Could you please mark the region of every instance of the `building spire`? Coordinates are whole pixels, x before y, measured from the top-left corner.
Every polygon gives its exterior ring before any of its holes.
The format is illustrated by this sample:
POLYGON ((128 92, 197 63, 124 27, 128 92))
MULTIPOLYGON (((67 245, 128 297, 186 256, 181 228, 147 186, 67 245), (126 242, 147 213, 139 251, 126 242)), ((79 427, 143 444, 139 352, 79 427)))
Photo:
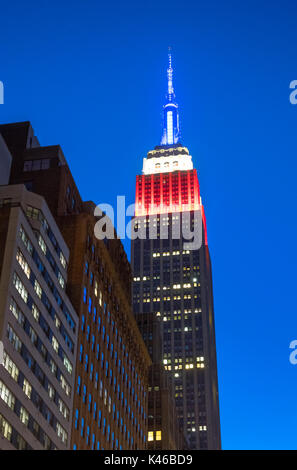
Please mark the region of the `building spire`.
POLYGON ((175 95, 174 96, 173 81, 173 77, 172 60, 171 47, 169 47, 168 50, 168 55, 169 65, 167 70, 168 86, 168 96, 167 94, 168 101, 172 101, 175 95))
POLYGON ((166 102, 163 108, 163 133, 161 143, 162 146, 170 146, 178 143, 180 138, 179 119, 178 106, 175 100, 175 95, 173 85, 172 53, 171 46, 168 49, 168 63, 167 76, 168 88, 166 98, 166 102))

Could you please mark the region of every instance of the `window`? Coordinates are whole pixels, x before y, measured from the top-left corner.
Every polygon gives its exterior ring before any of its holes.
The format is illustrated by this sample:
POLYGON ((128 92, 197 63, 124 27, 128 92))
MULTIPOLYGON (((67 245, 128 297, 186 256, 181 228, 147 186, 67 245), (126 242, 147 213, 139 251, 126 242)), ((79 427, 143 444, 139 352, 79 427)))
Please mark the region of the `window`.
POLYGON ((37 344, 37 338, 38 338, 36 333, 34 329, 30 326, 28 334, 30 338, 32 343, 35 345, 37 344))
POLYGON ((7 330, 7 335, 9 340, 14 347, 16 351, 20 352, 22 346, 22 342, 21 341, 12 328, 8 323, 7 330))
POLYGON ((161 440, 161 431, 156 431, 156 440, 159 441, 161 440))
POLYGON ((52 371, 53 375, 56 375, 57 371, 57 366, 55 362, 54 363, 53 359, 50 359, 50 365, 51 373, 52 371))
POLYGON ((148 441, 153 441, 154 439, 154 435, 153 431, 149 431, 148 434, 148 441))
POLYGON ((66 444, 67 442, 67 437, 68 439, 67 433, 63 427, 61 426, 59 422, 57 422, 57 434, 59 438, 60 438, 62 442, 66 444))
POLYGON ((35 320, 38 322, 40 313, 38 308, 37 308, 35 304, 32 304, 32 314, 35 320))
POLYGON ((16 365, 11 359, 8 355, 8 354, 4 352, 4 364, 3 362, 4 367, 10 375, 16 382, 18 381, 19 371, 19 370, 16 365))
POLYGON ((32 169, 32 161, 30 160, 28 161, 24 161, 23 171, 26 172, 31 171, 32 169))
POLYGON ((59 349, 59 344, 57 340, 53 335, 52 337, 52 343, 53 349, 54 349, 57 354, 59 349))
POLYGON ((30 278, 31 270, 21 251, 19 250, 18 249, 16 256, 16 258, 21 267, 25 274, 28 279, 30 278))
POLYGON ((39 218, 40 211, 37 209, 30 206, 27 206, 27 208, 26 213, 27 217, 38 220, 39 218))
POLYGON ((23 386, 23 390, 26 396, 30 399, 31 397, 32 388, 29 382, 25 379, 24 378, 23 386))
POLYGON ((75 429, 78 429, 79 416, 79 412, 78 409, 76 409, 75 414, 75 429))
POLYGON ((29 415, 27 411, 24 407, 21 406, 20 411, 20 421, 24 424, 26 425, 24 426, 28 426, 29 419, 29 415))
POLYGON ((42 236, 39 233, 38 242, 40 247, 43 253, 46 254, 47 250, 47 247, 45 242, 42 236))
POLYGON ((59 398, 59 402, 58 400, 59 405, 59 409, 62 415, 63 415, 65 419, 69 420, 69 410, 68 408, 63 401, 59 398))
POLYGON ((65 286, 65 281, 63 277, 59 271, 58 274, 58 280, 62 288, 63 290, 65 286))
POLYGON ((53 387, 49 382, 48 384, 48 394, 51 400, 54 400, 55 396, 55 391, 53 387))
POLYGON ((13 279, 13 283, 16 289, 25 303, 27 303, 28 297, 28 292, 25 287, 16 273, 14 273, 13 279))
POLYGON ((71 376, 72 372, 72 365, 69 360, 65 355, 64 358, 64 365, 71 376))
POLYGON ((15 397, 14 396, 2 381, 0 379, 0 395, 1 399, 5 402, 7 406, 13 410, 14 410, 15 401, 15 397))
POLYGON ((66 267, 66 260, 62 252, 60 252, 60 260, 61 264, 65 270, 66 267))
POLYGON ((4 417, 0 413, 0 432, 7 440, 11 441, 12 428, 10 424, 6 421, 4 417))
POLYGON ((29 253, 32 255, 33 251, 33 247, 30 241, 23 228, 22 226, 20 229, 20 237, 29 253))
POLYGON ((63 375, 61 373, 60 379, 60 383, 62 388, 65 392, 67 396, 70 396, 71 392, 71 388, 68 383, 65 379, 63 375))
POLYGON ((25 318, 23 314, 17 305, 13 298, 11 298, 10 305, 10 310, 13 314, 17 320, 19 324, 23 326, 25 321, 25 318))
POLYGON ((39 298, 41 298, 42 294, 42 289, 38 281, 35 279, 34 285, 34 289, 39 298))
POLYGON ((34 160, 27 160, 24 162, 23 171, 25 172, 38 171, 51 168, 50 167, 50 160, 48 159, 38 159, 34 160))

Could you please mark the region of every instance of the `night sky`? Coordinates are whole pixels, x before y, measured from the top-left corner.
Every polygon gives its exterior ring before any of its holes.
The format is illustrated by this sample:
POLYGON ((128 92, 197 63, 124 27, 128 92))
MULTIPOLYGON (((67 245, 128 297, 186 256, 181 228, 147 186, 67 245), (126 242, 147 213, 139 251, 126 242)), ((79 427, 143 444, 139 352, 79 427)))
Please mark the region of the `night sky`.
MULTIPOLYGON (((126 195, 128 204, 133 203, 136 173, 140 173, 146 152, 161 142, 161 113, 166 91, 167 48, 172 45, 175 90, 180 109, 182 144, 188 147, 198 173, 207 219, 209 244, 212 258, 223 449, 297 449, 297 367, 289 363, 289 342, 297 338, 296 303, 297 230, 296 213, 297 194, 296 183, 297 157, 296 147, 297 107, 289 102, 289 83, 297 77, 297 6, 295 1, 246 1, 244 5, 236 0, 148 1, 53 1, 2 2, 0 36, 0 77, 5 89, 5 102, 0 108, 0 123, 30 120, 42 145, 61 145, 83 198, 94 202, 115 204, 117 195, 126 195)), ((126 239, 125 247, 128 252, 131 247, 126 239)))

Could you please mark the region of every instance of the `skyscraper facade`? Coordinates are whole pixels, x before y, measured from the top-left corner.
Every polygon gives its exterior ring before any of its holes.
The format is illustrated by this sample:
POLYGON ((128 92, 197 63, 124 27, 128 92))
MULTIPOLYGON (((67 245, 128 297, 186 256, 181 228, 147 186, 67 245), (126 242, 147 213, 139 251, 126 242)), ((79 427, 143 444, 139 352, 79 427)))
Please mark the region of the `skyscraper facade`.
POLYGON ((183 450, 188 448, 183 431, 180 427, 178 422, 175 403, 172 391, 173 382, 170 372, 166 370, 162 362, 162 342, 160 325, 161 321, 154 313, 148 314, 137 315, 137 320, 139 328, 152 359, 152 363, 149 373, 148 404, 148 450, 183 450))
POLYGON ((207 237, 205 214, 201 199, 197 172, 193 165, 189 150, 180 143, 179 113, 173 86, 173 74, 171 53, 169 53, 169 64, 167 72, 168 84, 166 102, 163 108, 163 130, 161 144, 149 152, 143 162, 143 173, 136 178, 136 198, 133 230, 135 234, 132 243, 133 297, 133 307, 135 315, 152 314, 161 318, 163 343, 162 348, 163 364, 174 380, 174 395, 178 416, 191 449, 220 449, 220 430, 217 371, 211 265, 207 237))

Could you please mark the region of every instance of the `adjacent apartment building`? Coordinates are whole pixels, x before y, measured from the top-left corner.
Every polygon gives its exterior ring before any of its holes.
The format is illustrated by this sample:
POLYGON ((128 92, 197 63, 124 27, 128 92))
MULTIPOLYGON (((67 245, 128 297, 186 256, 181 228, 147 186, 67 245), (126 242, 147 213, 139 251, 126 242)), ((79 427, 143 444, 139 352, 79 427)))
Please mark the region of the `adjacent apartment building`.
POLYGON ((70 249, 67 282, 66 286, 67 294, 78 316, 78 340, 76 364, 71 443, 71 449, 122 450, 144 449, 147 445, 147 428, 148 376, 151 360, 132 311, 130 294, 131 282, 131 269, 120 240, 97 240, 94 235, 94 228, 98 219, 94 216, 95 204, 82 200, 60 146, 41 147, 30 124, 26 122, 0 126, 0 131, 12 156, 10 184, 16 185, 24 184, 30 194, 35 193, 43 196, 67 245, 70 249))
POLYGON ((78 317, 66 293, 69 250, 53 217, 43 197, 26 190, 24 185, 0 185, 0 339, 4 345, 4 363, 0 367, 0 449, 70 449, 78 326, 78 317))

